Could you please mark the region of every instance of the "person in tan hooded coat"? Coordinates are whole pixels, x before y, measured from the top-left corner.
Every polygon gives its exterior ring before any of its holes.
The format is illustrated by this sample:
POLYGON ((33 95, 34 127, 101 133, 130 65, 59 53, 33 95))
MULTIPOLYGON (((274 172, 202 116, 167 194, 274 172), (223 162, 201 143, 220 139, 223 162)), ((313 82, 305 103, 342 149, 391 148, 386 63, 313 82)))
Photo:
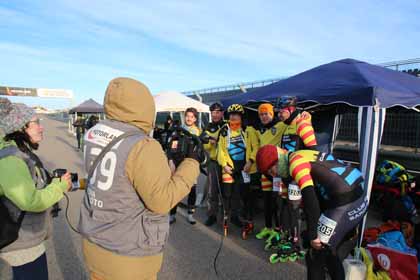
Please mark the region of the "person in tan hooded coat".
POLYGON ((155 116, 155 107, 154 100, 147 87, 138 81, 128 78, 116 78, 110 82, 105 94, 104 104, 107 120, 101 121, 85 134, 85 164, 87 172, 101 150, 115 137, 129 131, 135 131, 139 133, 123 139, 108 152, 98 164, 88 186, 81 208, 79 229, 83 237, 83 252, 91 279, 111 280, 140 279, 156 279, 162 263, 164 246, 168 238, 169 230, 168 212, 189 193, 199 174, 199 165, 197 153, 192 151, 175 171, 169 167, 167 158, 158 142, 147 135, 153 128, 155 116))

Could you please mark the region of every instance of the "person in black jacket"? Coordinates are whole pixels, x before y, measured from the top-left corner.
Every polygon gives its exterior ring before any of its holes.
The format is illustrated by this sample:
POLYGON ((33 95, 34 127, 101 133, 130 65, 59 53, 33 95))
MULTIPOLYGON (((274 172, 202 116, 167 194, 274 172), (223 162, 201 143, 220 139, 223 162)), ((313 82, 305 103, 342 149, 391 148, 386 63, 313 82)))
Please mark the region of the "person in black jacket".
POLYGON ((76 136, 78 145, 78 149, 79 151, 81 147, 81 143, 85 130, 85 119, 82 117, 78 117, 78 119, 73 124, 76 130, 76 136))

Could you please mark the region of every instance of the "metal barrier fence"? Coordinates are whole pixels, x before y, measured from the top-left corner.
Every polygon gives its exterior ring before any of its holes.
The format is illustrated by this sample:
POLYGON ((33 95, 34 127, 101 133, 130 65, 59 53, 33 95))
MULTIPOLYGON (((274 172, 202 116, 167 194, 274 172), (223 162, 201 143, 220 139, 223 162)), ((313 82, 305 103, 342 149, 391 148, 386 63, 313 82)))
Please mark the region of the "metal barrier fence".
POLYGON ((229 85, 209 88, 202 89, 182 92, 184 93, 182 94, 189 95, 203 95, 215 93, 220 93, 232 91, 238 91, 239 94, 242 90, 242 92, 247 89, 260 87, 268 85, 286 78, 288 77, 284 77, 282 78, 278 78, 261 80, 257 81, 247 82, 229 85))
POLYGON ((402 71, 406 72, 407 70, 411 70, 420 68, 420 58, 414 58, 416 59, 403 60, 399 61, 395 61, 379 64, 379 66, 381 66, 392 69, 398 71, 402 71))
MULTIPOLYGON (((417 152, 420 148, 420 113, 413 110, 409 110, 400 108, 392 108, 387 110, 382 140, 381 144, 388 145, 415 148, 417 152)), ((354 142, 358 142, 357 110, 352 111, 344 114, 342 120, 337 140, 341 140, 354 142)))

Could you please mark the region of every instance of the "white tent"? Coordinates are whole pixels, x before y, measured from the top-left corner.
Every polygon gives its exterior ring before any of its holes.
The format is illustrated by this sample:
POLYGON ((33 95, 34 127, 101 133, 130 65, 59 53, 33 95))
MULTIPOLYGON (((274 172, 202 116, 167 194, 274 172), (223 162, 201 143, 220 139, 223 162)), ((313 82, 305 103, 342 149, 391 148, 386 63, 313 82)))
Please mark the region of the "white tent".
POLYGON ((196 108, 198 112, 205 113, 209 113, 209 106, 196 100, 189 97, 179 92, 173 91, 165 91, 154 95, 155 102, 156 108, 156 112, 184 112, 187 108, 192 107, 196 108))
POLYGON ((156 109, 156 113, 162 113, 166 112, 170 113, 171 117, 175 114, 174 113, 180 112, 179 116, 182 124, 184 123, 184 117, 182 112, 185 112, 187 108, 191 107, 195 108, 199 112, 198 125, 201 129, 205 126, 210 114, 209 106, 203 103, 189 97, 179 92, 173 91, 166 91, 154 95, 156 109))

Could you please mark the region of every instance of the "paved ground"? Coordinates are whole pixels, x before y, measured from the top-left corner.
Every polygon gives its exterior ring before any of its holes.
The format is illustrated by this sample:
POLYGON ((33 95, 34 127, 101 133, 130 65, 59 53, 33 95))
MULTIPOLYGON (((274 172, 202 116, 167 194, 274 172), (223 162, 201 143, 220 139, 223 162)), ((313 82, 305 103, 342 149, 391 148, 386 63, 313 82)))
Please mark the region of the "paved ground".
MULTIPOLYGON (((185 220, 185 212, 180 208, 177 221, 172 227, 169 242, 166 248, 163 267, 158 279, 218 279, 213 269, 213 260, 220 243, 221 225, 213 228, 208 228, 202 224, 205 218, 205 211, 202 207, 197 214, 199 223, 191 227, 185 220)), ((228 238, 224 240, 223 248, 218 260, 218 268, 220 279, 305 279, 305 266, 301 263, 292 263, 272 265, 267 261, 270 253, 263 251, 263 242, 257 240, 253 237, 246 241, 239 239, 239 230, 234 228, 228 238)), ((54 234, 48 242, 48 256, 50 279, 61 279, 70 280, 87 279, 82 258, 80 237, 69 228, 62 210, 60 216, 54 220, 54 234)), ((81 155, 75 148, 76 144, 75 138, 68 134, 66 123, 44 118, 43 124, 45 128, 45 139, 39 150, 39 154, 48 169, 63 168, 82 174, 83 165, 81 155)), ((69 214, 71 222, 76 226, 79 213, 79 207, 83 192, 70 193, 70 205, 69 214)), ((11 272, 9 267, 0 260, 0 279, 11 280, 11 272)), ((65 209, 65 200, 60 203, 65 209)), ((262 221, 262 217, 258 220, 262 221)))

